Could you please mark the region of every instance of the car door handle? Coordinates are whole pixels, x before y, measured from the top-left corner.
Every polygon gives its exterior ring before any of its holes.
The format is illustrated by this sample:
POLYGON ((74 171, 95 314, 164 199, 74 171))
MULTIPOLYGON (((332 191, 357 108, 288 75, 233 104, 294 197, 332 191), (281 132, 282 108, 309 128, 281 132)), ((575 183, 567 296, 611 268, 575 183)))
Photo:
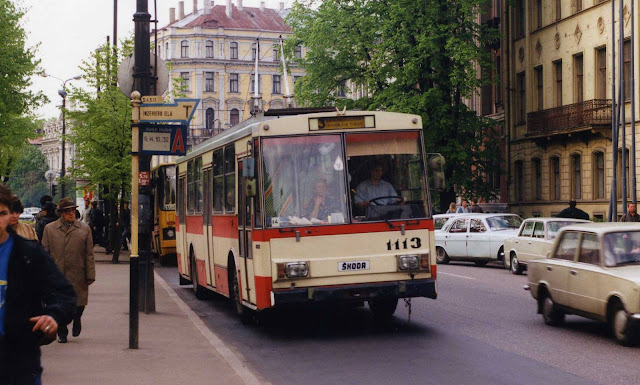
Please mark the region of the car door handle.
POLYGON ((575 276, 576 274, 577 276, 577 271, 575 270, 570 270, 570 274, 575 276))
POLYGON ((533 243, 530 241, 527 243, 530 245, 533 243))
POLYGON ((554 269, 550 266, 548 266, 546 267, 547 271, 551 271, 554 269))

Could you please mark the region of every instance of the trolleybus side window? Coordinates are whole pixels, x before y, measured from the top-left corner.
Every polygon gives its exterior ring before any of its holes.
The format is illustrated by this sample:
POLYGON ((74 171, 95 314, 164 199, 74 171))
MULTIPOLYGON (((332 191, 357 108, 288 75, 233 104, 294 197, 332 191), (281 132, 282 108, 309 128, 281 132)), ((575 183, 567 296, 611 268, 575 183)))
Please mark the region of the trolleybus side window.
POLYGON ((194 194, 194 180, 195 182, 194 173, 194 161, 189 161, 187 165, 187 197, 186 195, 187 201, 187 214, 192 215, 194 212, 195 207, 194 194))
POLYGON ((277 227, 334 224, 340 224, 348 222, 347 203, 347 191, 345 181, 345 171, 341 136, 333 134, 280 138, 264 138, 262 148, 264 209, 267 227, 277 227))
POLYGON ((202 166, 202 158, 197 158, 194 163, 194 193, 195 209, 195 213, 200 214, 202 213, 203 201, 202 166))
POLYGON ((211 178, 212 170, 213 169, 209 168, 203 171, 203 203, 204 225, 211 225, 211 178))
POLYGON ((224 185, 223 162, 223 153, 222 149, 221 149, 214 152, 213 157, 213 207, 214 213, 223 213, 224 193, 224 185))
POLYGON ((163 185, 163 210, 175 210, 176 196, 176 166, 170 166, 163 169, 165 173, 160 173, 161 176, 164 176, 163 185))
POLYGON ((234 145, 230 145, 225 148, 224 152, 224 156, 225 192, 225 212, 230 213, 235 212, 235 194, 236 176, 235 169, 236 165, 235 158, 235 149, 234 145))
POLYGON ((354 221, 372 221, 402 219, 423 218, 427 216, 427 184, 425 178, 425 170, 421 151, 419 132, 362 133, 346 135, 346 148, 354 221))
POLYGON ((178 201, 177 210, 179 218, 181 224, 184 224, 186 219, 185 212, 185 201, 186 197, 185 190, 185 180, 184 176, 178 179, 178 188, 181 193, 180 195, 181 199, 178 201))

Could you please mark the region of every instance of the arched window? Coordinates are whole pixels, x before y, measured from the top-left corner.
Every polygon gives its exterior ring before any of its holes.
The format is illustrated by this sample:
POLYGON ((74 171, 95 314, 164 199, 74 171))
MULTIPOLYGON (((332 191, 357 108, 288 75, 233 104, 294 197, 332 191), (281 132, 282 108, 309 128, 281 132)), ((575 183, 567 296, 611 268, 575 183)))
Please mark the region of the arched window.
POLYGON ((541 160, 538 158, 532 158, 532 173, 533 177, 534 197, 535 200, 542 200, 542 177, 541 160))
POLYGON ((238 43, 236 42, 231 42, 230 45, 230 59, 238 59, 238 43))
POLYGON ((582 197, 581 169, 581 154, 572 154, 571 157, 571 199, 581 199, 582 197))
POLYGON ((165 43, 165 59, 168 58, 169 54, 169 43, 167 43, 169 42, 165 43))
POLYGON ((183 40, 182 42, 181 40, 181 58, 188 58, 189 56, 189 44, 187 40, 183 40))
POLYGON ((214 42, 211 40, 206 40, 205 45, 205 52, 206 58, 213 58, 214 56, 214 42))
POLYGON ((600 151, 593 153, 593 188, 594 186, 593 197, 595 199, 605 199, 605 160, 603 152, 600 151))
POLYGON ((232 126, 238 124, 239 122, 239 110, 235 108, 233 108, 230 112, 230 123, 232 126))
POLYGON ((521 203, 524 199, 524 172, 523 161, 515 161, 514 169, 515 173, 514 184, 515 184, 514 189, 514 194, 516 203, 521 203))
POLYGON ((550 200, 559 200, 560 198, 561 185, 560 176, 560 160, 558 156, 554 156, 550 158, 550 200))
POLYGON ((205 118, 205 126, 207 130, 212 130, 214 127, 214 122, 215 116, 214 109, 212 108, 208 108, 206 109, 205 118))

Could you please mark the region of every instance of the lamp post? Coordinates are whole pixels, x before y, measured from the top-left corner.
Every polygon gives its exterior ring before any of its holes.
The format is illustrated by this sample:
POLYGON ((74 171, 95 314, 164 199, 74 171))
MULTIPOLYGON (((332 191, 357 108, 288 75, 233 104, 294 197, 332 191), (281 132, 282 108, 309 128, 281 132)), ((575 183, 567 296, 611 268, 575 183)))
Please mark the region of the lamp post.
POLYGON ((66 120, 65 116, 66 102, 67 93, 66 88, 66 83, 72 80, 77 80, 81 79, 81 76, 75 76, 65 80, 59 78, 46 73, 42 75, 45 77, 51 77, 56 79, 62 81, 62 88, 58 90, 58 94, 62 97, 62 148, 61 171, 60 175, 61 181, 61 197, 65 197, 66 193, 65 184, 64 178, 66 174, 66 120))

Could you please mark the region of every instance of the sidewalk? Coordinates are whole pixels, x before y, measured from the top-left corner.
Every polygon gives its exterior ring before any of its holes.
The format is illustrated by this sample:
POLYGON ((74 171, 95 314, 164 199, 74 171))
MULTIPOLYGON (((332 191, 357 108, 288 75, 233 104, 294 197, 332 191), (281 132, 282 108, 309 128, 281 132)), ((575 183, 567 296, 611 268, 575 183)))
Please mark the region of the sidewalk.
POLYGON ((82 318, 82 333, 78 338, 70 335, 67 345, 56 342, 42 348, 43 385, 96 384, 208 384, 212 383, 229 384, 258 383, 256 379, 243 364, 202 322, 175 294, 160 277, 156 275, 156 314, 139 313, 139 350, 128 349, 129 333, 129 252, 120 252, 120 264, 111 264, 111 255, 104 254, 104 249, 95 247, 96 267, 96 282, 90 287, 89 302, 82 318))

